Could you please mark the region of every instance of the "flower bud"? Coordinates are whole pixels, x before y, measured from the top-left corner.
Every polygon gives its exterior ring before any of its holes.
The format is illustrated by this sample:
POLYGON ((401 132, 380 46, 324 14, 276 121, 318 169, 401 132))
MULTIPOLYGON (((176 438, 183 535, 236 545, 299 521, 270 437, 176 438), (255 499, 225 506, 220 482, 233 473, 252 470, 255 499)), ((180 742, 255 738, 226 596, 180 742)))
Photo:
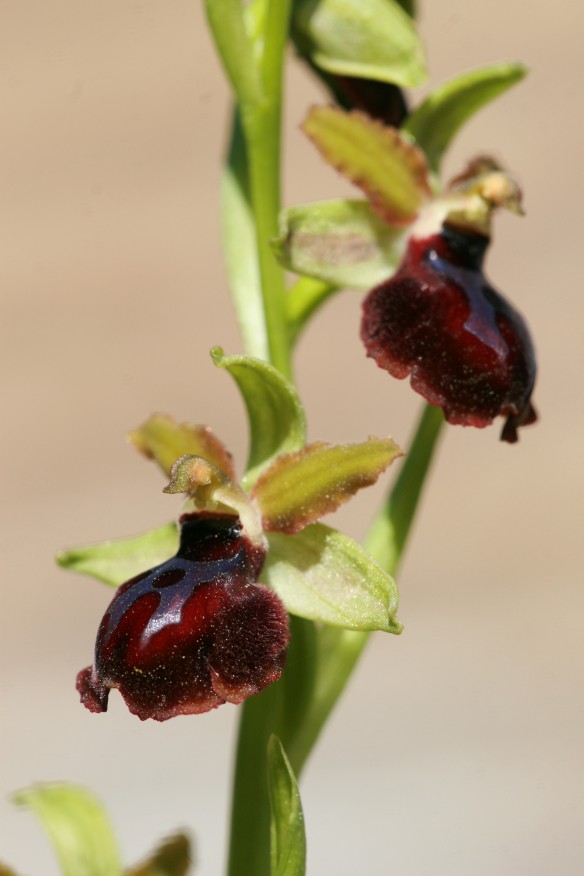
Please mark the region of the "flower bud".
POLYGON ((238 517, 204 512, 182 516, 180 546, 175 557, 121 585, 100 624, 96 643, 94 665, 79 672, 76 685, 84 705, 92 712, 106 712, 110 688, 118 688, 131 712, 143 720, 152 718, 161 722, 177 715, 206 712, 226 702, 239 703, 280 678, 289 638, 286 610, 277 595, 256 582, 265 560, 265 548, 251 544, 238 517))
POLYGON ((517 427, 535 422, 536 414, 530 400, 536 375, 535 357, 530 334, 522 317, 501 294, 493 288, 483 274, 482 265, 489 237, 477 231, 445 223, 439 232, 422 238, 412 236, 398 271, 390 280, 373 289, 364 301, 361 336, 370 357, 397 379, 411 375, 411 386, 432 404, 442 407, 447 422, 478 427, 488 426, 498 414, 506 417, 500 439, 513 443, 517 441, 517 427))

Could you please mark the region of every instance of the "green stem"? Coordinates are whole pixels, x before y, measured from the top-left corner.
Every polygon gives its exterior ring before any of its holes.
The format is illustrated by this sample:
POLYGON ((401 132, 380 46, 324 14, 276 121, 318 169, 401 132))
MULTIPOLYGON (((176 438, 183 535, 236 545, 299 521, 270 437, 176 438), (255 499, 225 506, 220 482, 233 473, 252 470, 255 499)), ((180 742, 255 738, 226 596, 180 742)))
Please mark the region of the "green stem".
MULTIPOLYGON (((391 574, 395 574, 399 566, 429 468, 431 463, 443 422, 442 409, 426 405, 421 417, 410 448, 397 480, 386 501, 375 519, 365 540, 365 545, 379 564, 391 574)), ((302 725, 287 753, 298 776, 322 729, 344 689, 369 639, 369 634, 330 627, 324 627, 319 631, 317 645, 318 663, 313 696, 302 725)))
POLYGON ((386 503, 382 508, 372 524, 364 542, 365 546, 381 566, 391 573, 395 574, 404 551, 424 483, 444 420, 442 410, 436 406, 426 405, 420 419, 409 451, 401 468, 400 473, 386 503))
MULTIPOLYGON (((270 876, 269 831, 270 816, 266 772, 266 746, 271 732, 280 736, 294 772, 299 775, 337 701, 341 695, 369 639, 369 635, 325 625, 318 629, 312 623, 291 617, 292 639, 286 668, 280 681, 258 696, 248 699, 242 708, 234 788, 229 876, 270 876)), ((366 544, 380 564, 393 575, 398 568, 443 422, 442 410, 426 406, 419 423, 409 453, 386 503, 380 511, 370 530, 366 544)))
MULTIPOLYGON (((304 717, 312 701, 314 678, 317 665, 315 625, 309 621, 290 617, 291 643, 288 650, 286 668, 279 682, 271 685, 259 695, 246 700, 242 707, 236 756, 231 819, 231 831, 228 876, 270 876, 270 811, 267 768, 267 745, 272 732, 279 736, 286 752, 295 750, 295 738, 301 732, 304 717)), ((298 764, 289 757, 293 770, 298 770, 298 764)))
POLYGON ((279 103, 268 102, 249 109, 242 109, 242 123, 245 136, 249 166, 250 200, 255 222, 258 260, 264 313, 267 332, 269 361, 287 377, 291 377, 290 348, 285 309, 285 283, 284 272, 277 262, 268 243, 277 234, 277 224, 280 205, 280 131, 281 107, 279 103))

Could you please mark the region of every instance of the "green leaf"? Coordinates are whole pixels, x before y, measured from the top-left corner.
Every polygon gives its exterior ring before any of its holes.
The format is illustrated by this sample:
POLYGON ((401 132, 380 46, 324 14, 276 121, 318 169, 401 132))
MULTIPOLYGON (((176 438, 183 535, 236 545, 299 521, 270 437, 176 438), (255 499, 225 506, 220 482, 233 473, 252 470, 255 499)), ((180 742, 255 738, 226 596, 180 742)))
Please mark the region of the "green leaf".
POLYGON ((185 834, 178 834, 165 840, 144 863, 126 870, 124 876, 186 876, 192 861, 192 856, 189 839, 185 834))
POLYGON ((375 211, 388 223, 399 226, 409 225, 414 219, 420 207, 431 195, 427 163, 423 152, 402 135, 397 129, 388 127, 358 111, 348 112, 337 107, 314 107, 309 112, 302 126, 304 131, 317 147, 326 161, 367 194, 375 211))
POLYGON ((244 487, 251 486, 261 471, 276 455, 297 450, 306 443, 306 423, 302 405, 295 389, 274 367, 261 360, 244 356, 225 356, 221 347, 215 347, 211 352, 214 364, 228 371, 237 383, 247 409, 250 433, 250 448, 246 475, 243 480, 244 487))
POLYGON ((397 444, 391 439, 379 439, 373 437, 361 444, 331 445, 320 443, 311 444, 294 453, 281 455, 265 470, 257 481, 252 492, 261 512, 263 529, 291 534, 298 532, 324 515, 332 512, 350 499, 359 489, 372 485, 393 460, 403 454, 397 444))
POLYGON ((164 562, 176 553, 179 542, 177 526, 172 522, 163 526, 134 537, 75 548, 62 552, 56 558, 59 565, 69 570, 93 577, 107 584, 118 586, 133 577, 164 562))
POLYGON ((32 810, 40 820, 52 843, 64 876, 120 876, 121 868, 116 840, 108 818, 100 802, 85 789, 69 784, 35 785, 18 793, 13 798, 16 803, 32 810))
POLYGON ((342 288, 347 287, 366 291, 387 279, 394 273, 401 259, 405 243, 405 233, 381 220, 367 201, 339 199, 292 207, 281 212, 279 237, 272 241, 273 251, 282 265, 289 270, 318 279, 342 288))
POLYGON ((214 38, 217 50, 224 66, 225 72, 240 103, 251 104, 262 102, 262 91, 260 77, 254 61, 252 42, 247 32, 244 17, 244 9, 241 0, 205 0, 205 8, 210 28, 214 38))
POLYGON ((306 844, 303 811, 297 782, 285 752, 279 738, 273 734, 269 739, 267 752, 268 774, 271 814, 271 876, 304 876, 306 869, 306 844))
POLYGON ((398 602, 397 588, 392 577, 380 568, 363 548, 351 538, 318 522, 310 526, 294 537, 274 532, 268 536, 269 549, 261 579, 279 595, 289 612, 311 620, 320 621, 352 630, 381 630, 394 633, 401 633, 402 626, 394 616, 398 602))
POLYGON ((160 466, 166 475, 169 475, 173 464, 177 459, 187 454, 200 456, 212 463, 224 472, 230 478, 235 479, 232 457, 221 441, 215 435, 209 426, 176 423, 170 416, 162 414, 154 414, 140 427, 128 435, 130 442, 149 459, 154 459, 160 466))
POLYGON ((294 34, 300 53, 307 55, 316 66, 334 74, 371 79, 393 83, 406 87, 422 85, 426 77, 422 44, 412 20, 395 0, 296 0, 294 15, 294 34))
POLYGON ((500 63, 473 71, 456 77, 435 89, 409 117, 403 129, 411 135, 425 152, 432 170, 437 171, 442 157, 454 136, 468 118, 490 101, 524 78, 527 72, 523 65, 516 63, 500 63))

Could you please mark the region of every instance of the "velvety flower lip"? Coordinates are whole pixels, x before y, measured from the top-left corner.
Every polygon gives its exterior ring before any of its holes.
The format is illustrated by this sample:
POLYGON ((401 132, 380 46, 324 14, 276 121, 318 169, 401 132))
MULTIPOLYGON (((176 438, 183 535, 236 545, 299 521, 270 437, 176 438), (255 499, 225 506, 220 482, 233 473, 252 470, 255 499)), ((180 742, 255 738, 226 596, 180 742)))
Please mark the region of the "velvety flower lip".
POLYGON ((487 426, 499 415, 506 417, 500 438, 511 443, 517 442, 517 428, 535 421, 537 415, 531 403, 536 371, 535 356, 530 334, 523 318, 502 295, 491 286, 481 269, 490 238, 478 232, 446 223, 439 232, 425 237, 411 237, 399 270, 393 278, 373 289, 364 301, 361 333, 368 355, 398 379, 411 375, 411 386, 432 404, 442 407, 449 423, 481 427, 487 426))
POLYGON ((101 623, 97 636, 94 665, 79 672, 77 684, 83 704, 92 712, 106 711, 110 688, 118 688, 131 712, 141 718, 162 721, 178 715, 205 712, 226 702, 239 703, 279 678, 284 664, 289 637, 286 610, 277 595, 256 582, 265 558, 265 550, 249 542, 238 517, 202 512, 182 516, 180 547, 175 557, 125 583, 118 590, 101 623))

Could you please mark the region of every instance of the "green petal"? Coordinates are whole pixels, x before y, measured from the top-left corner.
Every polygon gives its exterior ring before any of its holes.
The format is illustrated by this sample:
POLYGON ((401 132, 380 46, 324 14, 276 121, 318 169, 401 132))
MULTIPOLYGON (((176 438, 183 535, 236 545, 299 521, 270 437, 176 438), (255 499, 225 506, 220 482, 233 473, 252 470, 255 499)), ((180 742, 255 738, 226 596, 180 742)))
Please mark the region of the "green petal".
POLYGON ((216 346, 211 352, 214 363, 228 371, 237 383, 247 409, 250 434, 250 448, 246 475, 243 480, 244 486, 249 487, 255 480, 261 471, 276 455, 297 450, 306 443, 306 423, 302 405, 295 389, 274 367, 261 360, 244 356, 225 356, 221 348, 216 346))
POLYGON ((193 864, 189 838, 183 834, 178 834, 165 840, 145 862, 135 867, 126 870, 124 876, 186 876, 192 863, 193 864))
POLYGON ((426 77, 422 44, 412 20, 395 0, 296 0, 294 11, 294 34, 300 53, 308 56, 315 65, 330 73, 389 82, 406 87, 422 85, 426 77))
POLYGON ((200 456, 217 466, 230 478, 235 479, 232 457, 223 444, 214 434, 209 426, 176 423, 170 416, 162 414, 154 414, 140 427, 129 434, 129 439, 134 446, 149 459, 154 459, 160 466, 166 475, 169 475, 173 464, 178 458, 187 454, 200 456))
POLYGON ((173 556, 178 549, 179 540, 177 527, 173 522, 135 537, 75 548, 62 552, 57 557, 57 562, 63 567, 75 572, 93 577, 107 584, 118 586, 138 574, 156 566, 173 556))
POLYGON ((339 287, 367 290, 389 278, 399 265, 405 245, 405 232, 390 226, 379 218, 367 201, 339 199, 292 207, 281 212, 279 236, 272 243, 273 251, 282 265, 289 270, 325 281, 339 287))
POLYGON ((397 588, 392 577, 382 570, 359 544, 349 537, 319 523, 310 526, 294 537, 272 532, 268 537, 269 551, 261 579, 281 597, 289 613, 353 630, 381 630, 394 633, 401 633, 402 626, 394 616, 398 602, 397 588))
POLYGON ((268 778, 271 813, 271 863, 270 876, 304 876, 306 869, 306 844, 303 811, 297 781, 279 738, 273 734, 269 739, 267 752, 268 778))
POLYGON ((403 129, 415 138, 417 143, 425 152, 432 170, 437 171, 442 157, 454 136, 468 118, 490 101, 524 78, 527 72, 523 65, 515 63, 502 63, 478 69, 456 77, 435 89, 409 117, 403 129))
POLYGON ((396 129, 388 127, 358 111, 346 111, 336 107, 314 107, 309 112, 302 126, 305 133, 314 142, 326 161, 367 194, 376 212, 389 224, 402 226, 412 223, 422 205, 431 195, 427 164, 424 154, 396 129))
POLYGON ((40 820, 52 843, 64 876, 120 876, 121 868, 116 840, 108 818, 103 807, 93 795, 80 787, 64 784, 35 785, 16 794, 13 799, 16 803, 32 810, 40 820))
POLYGON ((402 455, 400 448, 392 439, 372 438, 361 444, 331 445, 320 443, 309 445, 296 453, 281 455, 265 470, 254 486, 252 494, 258 505, 262 516, 262 524, 265 531, 276 531, 294 534, 326 514, 331 513, 351 498, 359 489, 372 485, 395 458, 402 455))

